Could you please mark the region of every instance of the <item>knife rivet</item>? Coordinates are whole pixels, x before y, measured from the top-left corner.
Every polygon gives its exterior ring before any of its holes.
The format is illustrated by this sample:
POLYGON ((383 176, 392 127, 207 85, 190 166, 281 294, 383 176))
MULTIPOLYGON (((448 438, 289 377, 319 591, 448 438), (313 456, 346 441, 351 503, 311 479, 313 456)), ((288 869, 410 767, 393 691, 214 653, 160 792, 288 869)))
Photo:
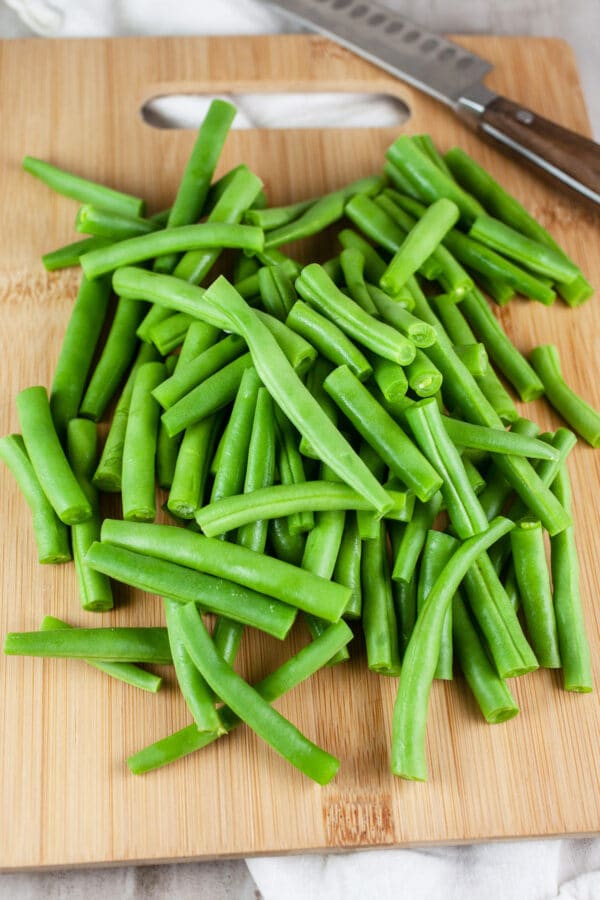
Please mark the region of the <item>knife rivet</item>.
POLYGON ((527 125, 531 125, 534 120, 534 115, 531 111, 524 109, 519 109, 515 114, 515 118, 521 123, 527 125))

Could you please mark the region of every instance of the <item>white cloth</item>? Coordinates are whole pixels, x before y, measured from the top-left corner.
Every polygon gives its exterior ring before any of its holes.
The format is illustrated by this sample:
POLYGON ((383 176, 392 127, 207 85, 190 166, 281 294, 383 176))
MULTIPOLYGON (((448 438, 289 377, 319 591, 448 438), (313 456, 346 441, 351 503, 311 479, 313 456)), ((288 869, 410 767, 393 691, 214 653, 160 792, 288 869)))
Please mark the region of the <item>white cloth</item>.
MULTIPOLYGON (((386 900, 600 900, 600 839, 560 840, 554 839, 401 850, 360 851, 355 853, 250 859, 246 862, 264 900, 361 900, 372 897, 386 900)), ((4 0, 35 33, 47 36, 102 36, 118 34, 243 34, 294 30, 290 24, 256 0, 177 0, 51 0, 4 0)), ((177 900, 234 898, 240 900, 256 896, 234 863, 145 867, 0 877, 0 898, 26 900, 43 895, 49 900, 84 897, 90 900, 111 895, 127 900, 162 900, 166 895, 177 900)), ((598 33, 591 25, 600 17, 598 0, 572 0, 561 13, 553 0, 504 0, 461 0, 450 4, 421 0, 403 0, 402 9, 422 24, 440 30, 490 30, 548 34, 550 20, 555 22, 554 34, 563 36, 569 24, 583 16, 581 35, 598 33)), ((265 125, 281 122, 282 101, 245 98, 238 126, 250 123, 265 125)), ((319 102, 324 121, 365 121, 360 99, 348 97, 342 112, 336 99, 324 96, 319 102)), ((192 101, 183 101, 175 112, 183 124, 199 114, 192 101)), ((376 113, 384 118, 397 113, 384 100, 376 113)), ((596 115, 595 130, 600 131, 600 115, 596 115)), ((310 116, 316 115, 313 97, 310 116)), ((589 58, 593 57, 591 37, 589 58)))

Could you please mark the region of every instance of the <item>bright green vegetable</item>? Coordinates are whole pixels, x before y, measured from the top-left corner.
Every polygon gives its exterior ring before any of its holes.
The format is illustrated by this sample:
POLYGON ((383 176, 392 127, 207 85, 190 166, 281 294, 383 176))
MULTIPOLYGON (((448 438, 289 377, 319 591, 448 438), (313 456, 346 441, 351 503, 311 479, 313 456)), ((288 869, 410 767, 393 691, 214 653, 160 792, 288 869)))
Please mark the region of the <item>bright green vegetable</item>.
POLYGON ((533 365, 544 386, 544 390, 547 398, 552 405, 572 428, 594 447, 600 447, 600 413, 572 390, 566 383, 562 374, 558 350, 555 345, 547 344, 535 348, 531 351, 530 358, 533 365))

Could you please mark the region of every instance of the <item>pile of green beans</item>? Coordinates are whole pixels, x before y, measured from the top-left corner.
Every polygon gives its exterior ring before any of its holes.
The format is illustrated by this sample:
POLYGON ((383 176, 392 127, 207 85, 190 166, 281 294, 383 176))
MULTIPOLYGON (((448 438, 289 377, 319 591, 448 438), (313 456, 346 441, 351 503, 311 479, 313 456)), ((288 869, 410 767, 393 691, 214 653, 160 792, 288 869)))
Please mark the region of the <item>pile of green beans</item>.
POLYGON ((565 385, 556 347, 535 347, 528 361, 508 339, 477 284, 503 303, 516 292, 549 305, 557 294, 574 306, 589 296, 589 286, 578 268, 524 209, 460 149, 441 156, 429 136, 402 136, 389 148, 382 172, 318 197, 269 208, 258 176, 242 164, 212 181, 236 109, 217 99, 206 115, 170 210, 145 218, 143 201, 26 156, 23 168, 80 204, 75 227, 89 237, 43 256, 47 270, 80 264, 83 275, 50 389, 30 386, 16 397, 21 433, 0 438, 0 453, 29 504, 40 563, 75 561, 82 609, 97 613, 113 608, 112 579, 161 597, 165 628, 77 628, 47 616, 38 631, 7 634, 4 653, 78 658, 132 686, 156 692, 162 679, 138 664, 172 665, 192 722, 128 759, 132 773, 148 772, 219 740, 243 721, 302 772, 321 785, 335 777, 340 763, 272 708, 272 701, 323 666, 344 663, 355 631, 363 630, 367 667, 384 677, 400 677, 393 717, 391 770, 401 778, 426 779, 425 734, 428 699, 434 678, 450 680, 459 667, 487 722, 502 723, 520 712, 505 679, 542 667, 562 668, 566 691, 592 691, 591 667, 579 587, 567 456, 576 440, 565 428, 548 435, 520 416, 494 365, 525 403, 544 394, 568 423, 594 447, 600 444, 600 415, 565 385), (251 687, 233 668, 248 628, 284 640, 301 618, 311 641, 273 673, 251 687), (280 250, 347 217, 356 230, 340 227, 338 256, 302 264, 280 250), (101 519, 100 491, 121 494, 123 519, 101 519), (99 423, 109 418, 99 460, 96 452, 99 423), (226 248, 225 275, 213 276, 213 267, 226 248), (546 560, 544 531, 550 535, 550 561, 546 560), (118 299, 111 313, 111 287, 118 299))

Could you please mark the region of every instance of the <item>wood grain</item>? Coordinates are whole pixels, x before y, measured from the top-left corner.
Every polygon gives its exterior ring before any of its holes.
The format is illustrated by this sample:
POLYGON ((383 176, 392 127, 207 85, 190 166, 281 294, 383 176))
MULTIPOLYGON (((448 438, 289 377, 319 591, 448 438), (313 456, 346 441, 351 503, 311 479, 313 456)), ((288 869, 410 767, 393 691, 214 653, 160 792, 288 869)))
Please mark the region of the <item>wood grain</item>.
MULTIPOLYGON (((390 776, 388 757, 395 682, 369 673, 360 647, 349 664, 320 674, 277 704, 307 735, 341 757, 341 772, 333 784, 321 789, 292 769, 244 729, 195 756, 143 778, 130 775, 125 757, 189 721, 167 670, 167 688, 157 696, 142 695, 76 662, 0 658, 0 865, 6 869, 188 859, 294 851, 597 832, 600 825, 600 716, 597 697, 564 694, 557 675, 543 671, 512 683, 522 714, 510 723, 491 727, 483 723, 462 681, 433 686, 428 734, 429 783, 401 783, 390 776)), ((444 150, 458 141, 529 206, 600 288, 599 221, 476 138, 445 109, 321 38, 289 37, 206 39, 133 39, 3 43, 0 47, 0 97, 11 118, 0 134, 2 355, 1 433, 17 429, 14 394, 28 384, 49 384, 77 284, 76 273, 44 274, 38 255, 73 238, 74 203, 57 197, 20 171, 21 157, 28 152, 150 199, 153 210, 168 204, 195 136, 187 131, 158 131, 143 124, 138 111, 145 98, 165 91, 360 90, 392 92, 412 109, 407 131, 430 131, 444 150)), ((269 196, 277 203, 331 189, 376 169, 395 134, 389 128, 235 132, 229 136, 221 169, 244 160, 264 178, 269 196)), ((0 475, 2 517, 0 631, 36 629, 44 613, 61 616, 75 624, 89 623, 91 615, 80 612, 72 567, 38 567, 25 506, 7 472, 0 475)), ((490 86, 573 129, 589 133, 573 58, 562 43, 550 40, 478 37, 460 41, 498 64, 490 86)), ((576 310, 515 302, 501 312, 503 323, 523 351, 548 339, 559 344, 568 380, 598 406, 599 317, 596 299, 576 310)), ((585 610, 599 684, 600 624, 598 609, 598 454, 582 445, 575 450, 572 464, 585 610)), ((296 631, 285 645, 255 634, 244 644, 240 667, 250 679, 266 673, 302 644, 306 636, 296 631)), ((98 624, 160 624, 160 601, 118 588, 118 609, 97 619, 98 624)), ((559 421, 541 404, 526 409, 545 428, 559 421)), ((308 243, 306 254, 324 250, 308 243)))

